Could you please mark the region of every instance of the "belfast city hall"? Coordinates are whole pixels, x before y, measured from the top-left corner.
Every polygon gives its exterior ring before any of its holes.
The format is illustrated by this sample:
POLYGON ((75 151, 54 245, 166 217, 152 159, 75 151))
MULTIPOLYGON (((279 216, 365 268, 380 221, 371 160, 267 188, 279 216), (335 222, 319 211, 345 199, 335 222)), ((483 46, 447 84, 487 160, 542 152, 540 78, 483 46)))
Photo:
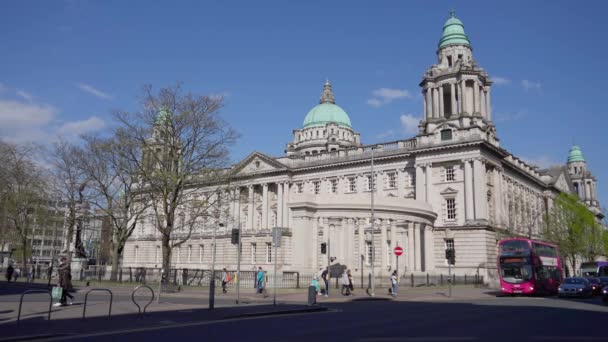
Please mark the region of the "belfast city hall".
MULTIPOLYGON (((423 97, 423 115, 416 135, 407 139, 387 142, 363 142, 348 114, 342 109, 329 81, 324 84, 319 101, 305 116, 302 126, 293 130, 293 140, 287 143, 283 155, 277 157, 255 151, 231 168, 232 180, 226 191, 224 224, 216 230, 216 269, 236 270, 237 264, 237 249, 231 242, 231 229, 240 226, 242 234, 241 270, 254 270, 260 266, 272 272, 274 261, 272 227, 283 227, 276 261, 279 272, 315 273, 329 264, 343 265, 355 272, 369 272, 373 261, 377 276, 387 277, 398 267, 393 248, 400 245, 404 252, 399 259, 398 272, 402 274, 447 274, 446 247, 456 251, 456 260, 451 271, 456 274, 480 274, 490 283, 496 283, 497 241, 507 236, 523 236, 539 239, 544 216, 560 192, 575 193, 598 217, 602 216, 596 194, 596 178, 589 172, 581 149, 575 145, 563 153, 565 163, 544 170, 529 164, 502 147, 493 118, 492 97, 492 79, 474 58, 472 46, 461 21, 452 14, 444 24, 434 64, 424 71, 420 85, 423 97)), ((162 263, 161 241, 152 223, 144 222, 129 239, 124 250, 123 266, 159 268, 162 263)), ((211 269, 214 223, 210 222, 172 253, 172 268, 211 269)))

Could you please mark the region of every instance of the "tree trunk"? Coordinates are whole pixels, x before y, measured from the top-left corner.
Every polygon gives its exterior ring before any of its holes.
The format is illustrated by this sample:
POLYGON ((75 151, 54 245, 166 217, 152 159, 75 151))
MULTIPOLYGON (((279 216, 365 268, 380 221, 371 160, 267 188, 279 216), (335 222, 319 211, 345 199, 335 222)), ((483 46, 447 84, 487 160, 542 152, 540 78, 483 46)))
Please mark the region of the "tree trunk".
POLYGON ((24 271, 27 267, 27 239, 22 239, 22 261, 23 269, 24 271))
POLYGON ((171 258, 172 252, 170 243, 170 239, 168 235, 163 234, 162 239, 162 252, 163 256, 162 267, 162 273, 164 276, 164 284, 169 282, 171 266, 171 258))
POLYGON ((111 262, 111 271, 110 280, 113 281, 117 281, 118 279, 117 275, 118 275, 119 264, 121 255, 121 251, 118 246, 118 244, 115 244, 112 249, 111 262))

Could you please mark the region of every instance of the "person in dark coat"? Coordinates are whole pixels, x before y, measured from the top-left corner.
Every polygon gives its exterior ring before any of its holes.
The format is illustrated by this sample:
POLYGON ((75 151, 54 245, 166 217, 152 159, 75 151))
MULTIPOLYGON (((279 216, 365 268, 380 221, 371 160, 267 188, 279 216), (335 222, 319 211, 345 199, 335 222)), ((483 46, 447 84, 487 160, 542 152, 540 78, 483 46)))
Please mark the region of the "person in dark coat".
POLYGON ((8 282, 10 282, 12 278, 14 270, 13 266, 10 264, 9 264, 6 271, 6 275, 5 275, 8 282))
POLYGON ((72 301, 74 297, 68 292, 72 288, 71 277, 71 268, 69 260, 67 257, 63 257, 60 259, 60 263, 58 267, 58 275, 59 285, 62 289, 62 296, 60 301, 60 305, 63 306, 68 305, 72 305, 72 301))

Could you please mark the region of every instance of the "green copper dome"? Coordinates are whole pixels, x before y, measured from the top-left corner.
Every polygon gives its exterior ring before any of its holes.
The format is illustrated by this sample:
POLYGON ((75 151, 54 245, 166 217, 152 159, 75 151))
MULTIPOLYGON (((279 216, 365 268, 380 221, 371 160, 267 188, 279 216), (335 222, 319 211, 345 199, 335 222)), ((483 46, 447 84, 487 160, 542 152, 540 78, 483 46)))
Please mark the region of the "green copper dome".
POLYGON ((575 162, 585 162, 582 152, 579 146, 575 145, 573 145, 570 150, 568 157, 568 163, 575 162))
POLYGON ((459 19, 455 17, 455 11, 450 11, 450 17, 445 23, 443 27, 443 33, 441 38, 439 42, 439 48, 449 45, 456 44, 461 45, 465 45, 472 46, 467 36, 464 31, 464 25, 459 19))
POLYGON ((161 109, 157 114, 156 118, 155 119, 155 124, 159 125, 171 123, 171 113, 165 109, 161 109))
POLYGON ((330 85, 329 81, 326 81, 320 101, 320 103, 311 109, 306 116, 303 123, 303 128, 314 126, 321 126, 332 122, 344 127, 352 128, 350 119, 347 113, 340 107, 336 105, 331 85, 330 85))

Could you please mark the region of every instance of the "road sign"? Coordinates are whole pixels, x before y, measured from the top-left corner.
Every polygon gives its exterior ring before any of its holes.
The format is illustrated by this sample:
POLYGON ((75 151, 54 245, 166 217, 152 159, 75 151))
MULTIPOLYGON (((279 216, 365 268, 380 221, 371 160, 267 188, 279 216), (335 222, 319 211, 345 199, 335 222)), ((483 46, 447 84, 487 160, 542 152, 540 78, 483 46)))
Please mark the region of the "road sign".
POLYGON ((397 245, 394 249, 394 254, 397 256, 401 256, 403 254, 403 250, 402 247, 398 246, 397 245))

